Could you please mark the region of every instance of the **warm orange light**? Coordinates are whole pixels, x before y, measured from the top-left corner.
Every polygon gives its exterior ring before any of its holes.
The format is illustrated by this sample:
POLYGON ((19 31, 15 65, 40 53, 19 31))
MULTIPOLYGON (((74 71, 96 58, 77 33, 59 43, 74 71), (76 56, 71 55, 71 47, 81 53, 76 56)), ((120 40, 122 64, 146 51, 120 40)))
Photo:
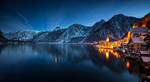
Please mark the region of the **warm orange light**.
POLYGON ((107 36, 106 41, 109 42, 109 34, 107 34, 107 36))
MULTIPOLYGON (((109 34, 107 34, 107 36, 106 41, 98 41, 100 42, 96 45, 99 49, 99 52, 105 54, 107 60, 108 58, 109 60, 109 52, 110 52, 117 58, 119 58, 119 54, 118 53, 113 51, 113 48, 116 47, 116 48, 122 46, 120 44, 122 43, 118 42, 122 40, 111 42, 109 42, 109 34)), ((130 34, 129 33, 129 35, 130 35, 130 34)))
POLYGON ((119 58, 119 54, 116 52, 112 52, 114 51, 110 52, 117 58, 119 58))
POLYGON ((146 24, 144 24, 140 27, 146 27, 146 24))
POLYGON ((138 26, 134 24, 133 27, 133 28, 137 28, 138 26))
POLYGON ((133 25, 133 28, 135 28, 135 25, 133 25))
POLYGON ((144 27, 142 28, 146 27, 146 24, 141 24, 143 25, 138 26, 140 25, 133 25, 133 28, 144 27))
POLYGON ((128 60, 126 63, 126 67, 129 68, 130 66, 130 62, 128 60))
POLYGON ((107 35, 106 41, 102 42, 104 41, 101 42, 100 40, 98 45, 97 43, 97 47, 100 48, 113 49, 115 47, 119 47, 120 45, 117 41, 111 42, 109 42, 109 34, 107 34, 107 35))
POLYGON ((149 13, 143 17, 137 21, 136 21, 135 25, 138 27, 147 27, 147 24, 150 20, 150 13, 149 13))
POLYGON ((109 59, 109 52, 106 52, 106 59, 109 59))
POLYGON ((109 49, 99 48, 99 51, 100 53, 105 55, 106 59, 109 59, 109 53, 113 53, 111 54, 113 55, 117 58, 119 58, 119 56, 118 52, 114 51, 113 49, 109 49))
POLYGON ((131 29, 130 29, 127 36, 126 43, 128 44, 130 39, 131 33, 131 29))

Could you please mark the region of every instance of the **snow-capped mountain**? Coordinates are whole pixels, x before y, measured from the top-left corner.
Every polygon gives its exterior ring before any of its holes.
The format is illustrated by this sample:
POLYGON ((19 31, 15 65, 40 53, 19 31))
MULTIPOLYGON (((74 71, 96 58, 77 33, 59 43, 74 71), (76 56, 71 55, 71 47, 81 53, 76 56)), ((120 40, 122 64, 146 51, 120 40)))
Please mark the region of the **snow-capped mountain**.
POLYGON ((84 39, 89 33, 91 29, 90 27, 78 24, 74 24, 70 26, 65 30, 66 31, 62 33, 57 40, 57 41, 62 42, 79 42, 83 40, 81 39, 84 39))
POLYGON ((58 29, 60 30, 56 30, 44 32, 40 32, 33 40, 33 42, 57 42, 58 37, 67 29, 58 29))
POLYGON ((65 29, 58 26, 56 27, 54 27, 56 28, 51 31, 57 31, 63 29, 65 29))
POLYGON ((35 42, 62 42, 60 43, 67 42, 78 42, 82 40, 83 38, 87 36, 90 30, 90 27, 85 26, 77 24, 74 24, 70 26, 69 27, 64 29, 59 27, 56 27, 53 31, 47 32, 42 32, 37 35, 33 40, 35 42))
POLYGON ((44 41, 45 36, 47 36, 49 32, 50 31, 44 31, 40 32, 36 35, 34 37, 32 41, 35 42, 42 42, 47 40, 45 39, 44 41))
MULTIPOLYGON (((101 25, 101 23, 99 27, 99 28, 94 31, 91 31, 90 35, 86 37, 88 38, 85 39, 85 42, 92 42, 101 40, 105 40, 106 38, 107 33, 109 33, 110 38, 111 40, 115 40, 119 39, 129 31, 129 27, 130 29, 133 25, 138 19, 138 18, 126 16, 122 14, 118 14, 118 15, 113 16, 111 19, 101 25)), ((94 26, 91 28, 95 28, 94 26)))
POLYGON ((78 24, 74 24, 70 26, 67 28, 56 27, 54 30, 50 31, 43 31, 39 32, 35 31, 20 31, 12 33, 5 33, 4 36, 5 37, 9 40, 27 41, 40 42, 58 42, 62 43, 67 42, 77 43, 88 42, 92 42, 101 40, 105 40, 106 38, 107 33, 109 33, 110 39, 113 40, 117 40, 124 36, 138 19, 138 18, 126 16, 122 14, 119 14, 114 16, 109 20, 105 22, 106 21, 102 20, 100 21, 95 23, 94 25, 90 27, 78 24))
POLYGON ((35 35, 36 35, 40 32, 38 31, 19 31, 17 32, 13 32, 5 33, 4 36, 9 40, 23 41, 31 41, 35 35))

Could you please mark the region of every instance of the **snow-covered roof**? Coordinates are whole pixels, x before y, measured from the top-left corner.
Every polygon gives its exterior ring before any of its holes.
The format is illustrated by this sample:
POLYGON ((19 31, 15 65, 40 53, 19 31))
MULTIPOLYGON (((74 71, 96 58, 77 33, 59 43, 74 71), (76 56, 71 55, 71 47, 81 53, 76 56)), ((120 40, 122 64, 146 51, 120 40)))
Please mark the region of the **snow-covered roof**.
POLYGON ((149 79, 150 79, 150 76, 145 76, 149 79))
POLYGON ((141 35, 147 35, 149 33, 147 32, 142 32, 141 35))
POLYGON ((141 57, 142 61, 147 63, 150 62, 150 57, 142 56, 141 57))
POLYGON ((144 40, 142 38, 136 37, 132 37, 134 38, 131 38, 134 44, 135 43, 144 43, 144 40))
POLYGON ((145 54, 148 55, 149 54, 150 56, 150 53, 147 51, 140 51, 141 54, 145 54))
POLYGON ((146 28, 140 27, 136 28, 132 28, 131 30, 133 33, 137 33, 148 32, 148 28, 144 27, 146 28))

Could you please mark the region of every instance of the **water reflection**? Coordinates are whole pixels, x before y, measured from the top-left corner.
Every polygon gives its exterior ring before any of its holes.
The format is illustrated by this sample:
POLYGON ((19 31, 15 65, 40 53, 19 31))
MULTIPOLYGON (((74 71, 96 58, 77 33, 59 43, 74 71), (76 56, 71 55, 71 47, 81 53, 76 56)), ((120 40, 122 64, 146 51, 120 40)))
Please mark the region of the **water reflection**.
POLYGON ((0 45, 0 74, 0 81, 13 81, 11 80, 18 81, 23 81, 21 80, 28 81, 43 81, 44 78, 44 81, 72 81, 76 82, 81 81, 90 81, 94 82, 105 81, 112 81, 131 82, 135 82, 139 80, 138 76, 133 74, 129 73, 129 70, 132 68, 127 69, 126 66, 133 66, 131 65, 126 63, 126 61, 120 58, 118 53, 112 50, 100 50, 98 51, 93 47, 89 45, 76 45, 50 44, 52 45, 44 44, 28 44, 24 45, 0 45), (100 51, 101 53, 98 52, 100 51))
POLYGON ((113 50, 113 49, 100 48, 98 49, 100 53, 105 55, 107 60, 108 58, 109 60, 109 53, 113 54, 116 58, 119 58, 119 56, 118 52, 113 50))
POLYGON ((130 62, 128 61, 126 61, 126 67, 129 68, 130 66, 130 62))

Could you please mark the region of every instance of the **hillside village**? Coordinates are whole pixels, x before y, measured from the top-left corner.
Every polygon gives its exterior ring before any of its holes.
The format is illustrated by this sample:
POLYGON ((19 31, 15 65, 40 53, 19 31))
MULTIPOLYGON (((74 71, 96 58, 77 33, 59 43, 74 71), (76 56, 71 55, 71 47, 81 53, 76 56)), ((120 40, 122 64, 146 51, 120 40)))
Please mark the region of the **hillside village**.
POLYGON ((100 52, 100 53, 104 53, 106 55, 106 59, 110 58, 109 57, 109 52, 113 54, 114 56, 118 57, 118 53, 114 53, 114 51, 118 51, 119 52, 122 59, 126 61, 127 68, 130 68, 128 69, 134 71, 132 72, 138 73, 140 77, 141 77, 143 81, 146 80, 150 81, 150 12, 149 14, 139 20, 134 24, 133 28, 130 28, 130 29, 126 36, 121 39, 117 41, 109 41, 109 32, 107 35, 106 41, 99 41, 99 43, 95 46, 97 46, 100 52), (137 70, 135 71, 132 70, 137 70), (133 63, 134 61, 134 65, 133 63))
POLYGON ((150 81, 150 73, 149 75, 150 71, 150 30, 146 29, 148 28, 137 27, 139 28, 135 28, 131 30, 132 34, 131 33, 131 38, 128 44, 127 45, 123 45, 122 47, 123 55, 124 57, 131 60, 131 61, 135 61, 139 63, 141 68, 140 71, 141 72, 143 73, 140 73, 140 77, 142 77, 144 79, 149 79, 150 81))

